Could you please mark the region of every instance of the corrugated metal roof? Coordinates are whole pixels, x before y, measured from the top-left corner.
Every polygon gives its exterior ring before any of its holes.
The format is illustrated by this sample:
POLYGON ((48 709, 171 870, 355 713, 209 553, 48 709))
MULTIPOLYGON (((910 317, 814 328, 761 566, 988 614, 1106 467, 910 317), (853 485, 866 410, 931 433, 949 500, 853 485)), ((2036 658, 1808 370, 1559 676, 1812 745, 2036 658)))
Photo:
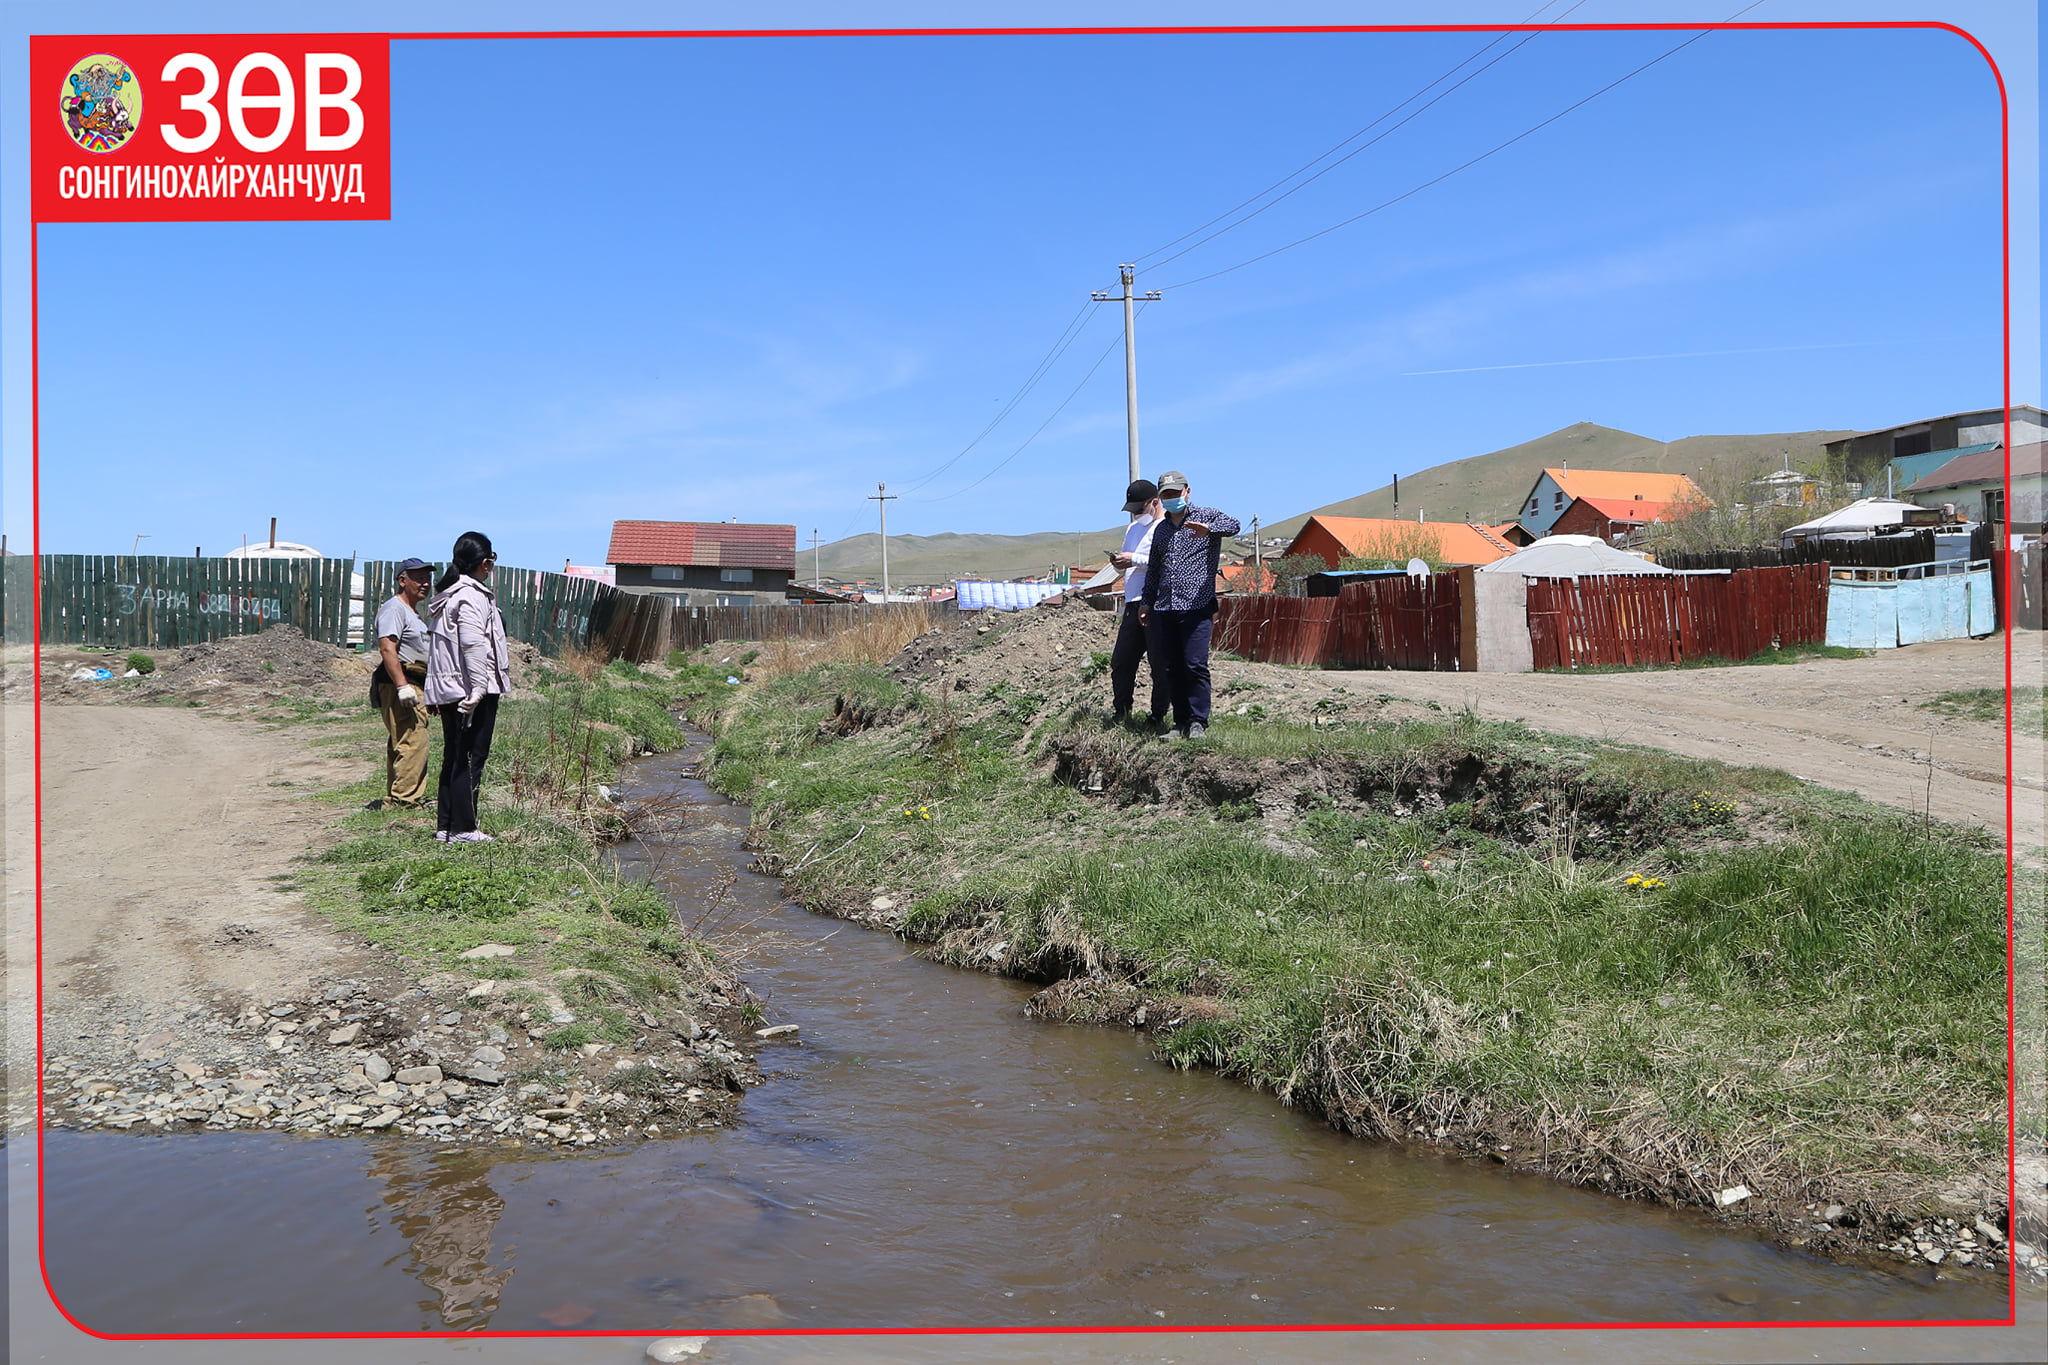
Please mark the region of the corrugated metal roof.
MULTIPOLYGON (((1955 457, 1909 486, 1906 492, 1928 492, 1970 483, 2002 482, 2006 476, 2003 446, 1995 445, 1972 449, 1955 457)), ((2042 474, 2044 442, 2018 446, 2012 451, 2011 472, 2014 477, 2042 474)))
POLYGON ((796 533, 794 525, 615 520, 606 562, 613 564, 779 569, 794 572, 796 533))
MULTIPOLYGON (((1926 419, 1912 420, 1857 433, 1824 444, 1830 447, 1846 442, 1896 431, 1906 427, 1929 425, 1938 422, 1977 416, 2000 416, 2003 421, 2003 410, 1996 408, 1985 408, 1960 411, 1926 419)), ((2014 404, 2010 411, 2015 420, 2023 414, 2031 413, 2037 421, 2048 423, 2048 413, 2039 408, 2024 404, 2014 404)))

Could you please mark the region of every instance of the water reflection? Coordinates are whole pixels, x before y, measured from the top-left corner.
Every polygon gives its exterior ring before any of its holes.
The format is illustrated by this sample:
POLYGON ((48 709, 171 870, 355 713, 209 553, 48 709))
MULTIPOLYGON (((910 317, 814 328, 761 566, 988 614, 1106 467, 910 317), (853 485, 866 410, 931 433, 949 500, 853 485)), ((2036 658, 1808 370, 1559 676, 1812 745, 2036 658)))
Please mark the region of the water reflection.
POLYGON ((513 1274, 513 1252, 508 1246, 493 1264, 494 1237, 506 1205, 489 1180, 502 1156, 470 1150, 423 1151, 403 1142, 377 1144, 365 1172, 384 1187, 383 1204, 367 1211, 373 1233, 381 1229, 385 1220, 406 1239, 407 1252, 391 1261, 435 1295, 417 1305, 423 1313, 438 1313, 443 1328, 456 1330, 484 1328, 498 1307, 500 1295, 513 1274))

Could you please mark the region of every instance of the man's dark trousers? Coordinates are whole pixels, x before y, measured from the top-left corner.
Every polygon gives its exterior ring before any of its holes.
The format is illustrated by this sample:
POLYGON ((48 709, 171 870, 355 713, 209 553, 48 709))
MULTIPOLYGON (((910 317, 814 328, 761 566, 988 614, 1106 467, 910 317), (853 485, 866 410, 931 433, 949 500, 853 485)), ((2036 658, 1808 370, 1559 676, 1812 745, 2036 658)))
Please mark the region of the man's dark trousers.
POLYGON ((1149 658, 1152 685, 1151 714, 1155 721, 1164 716, 1168 704, 1169 688, 1161 674, 1158 658, 1149 648, 1146 628, 1139 621, 1139 604, 1130 601, 1123 609, 1111 659, 1113 709, 1117 715, 1129 715, 1133 706, 1139 663, 1149 658))
POLYGON ((1152 611, 1148 642, 1155 668, 1163 672, 1171 701, 1174 727, 1184 730, 1196 721, 1207 726, 1211 705, 1211 679, 1209 661, 1212 624, 1216 608, 1214 604, 1195 611, 1152 611))

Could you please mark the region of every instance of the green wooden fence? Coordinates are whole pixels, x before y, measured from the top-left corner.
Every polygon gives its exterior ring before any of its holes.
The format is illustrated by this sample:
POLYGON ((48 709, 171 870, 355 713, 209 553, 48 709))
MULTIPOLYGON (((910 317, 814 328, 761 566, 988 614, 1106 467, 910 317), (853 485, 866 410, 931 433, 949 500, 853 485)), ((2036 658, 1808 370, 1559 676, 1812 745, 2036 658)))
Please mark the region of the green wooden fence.
POLYGON ((41 594, 40 635, 47 645, 92 645, 116 648, 176 648, 222 637, 255 633, 281 623, 292 624, 309 637, 345 645, 350 627, 353 561, 330 559, 277 560, 151 556, 45 555, 38 564, 41 594))
MULTIPOLYGON (((397 561, 301 560, 55 555, 6 557, 0 580, 0 613, 8 642, 26 642, 36 581, 41 580, 40 640, 46 645, 89 645, 128 649, 172 649, 289 623, 313 638, 344 646, 368 644, 378 608, 395 593, 397 561), (360 597, 352 589, 352 577, 360 574, 360 597)), ((626 593, 594 579, 500 565, 490 579, 510 637, 529 642, 551 658, 572 647, 597 646, 610 656, 644 662, 721 639, 766 641, 825 637, 875 620, 910 617, 928 629, 955 615, 953 603, 813 606, 689 607, 659 595, 626 593)))
POLYGON ((0 634, 8 645, 28 644, 32 639, 35 597, 35 558, 30 556, 8 554, 0 557, 0 634))

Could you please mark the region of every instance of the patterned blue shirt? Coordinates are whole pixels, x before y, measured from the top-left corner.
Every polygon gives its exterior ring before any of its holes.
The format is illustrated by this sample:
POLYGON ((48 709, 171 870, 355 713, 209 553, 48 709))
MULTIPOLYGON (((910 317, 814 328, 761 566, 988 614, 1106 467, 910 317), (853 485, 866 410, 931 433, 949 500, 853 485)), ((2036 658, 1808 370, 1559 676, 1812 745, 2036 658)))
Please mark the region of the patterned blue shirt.
POLYGON ((1160 522, 1154 532, 1142 600, 1149 609, 1165 611, 1199 611, 1215 605, 1215 582, 1224 539, 1240 532, 1240 522, 1214 508, 1191 507, 1180 526, 1170 518, 1160 522), (1185 526, 1194 521, 1209 526, 1213 534, 1189 533, 1185 526))

